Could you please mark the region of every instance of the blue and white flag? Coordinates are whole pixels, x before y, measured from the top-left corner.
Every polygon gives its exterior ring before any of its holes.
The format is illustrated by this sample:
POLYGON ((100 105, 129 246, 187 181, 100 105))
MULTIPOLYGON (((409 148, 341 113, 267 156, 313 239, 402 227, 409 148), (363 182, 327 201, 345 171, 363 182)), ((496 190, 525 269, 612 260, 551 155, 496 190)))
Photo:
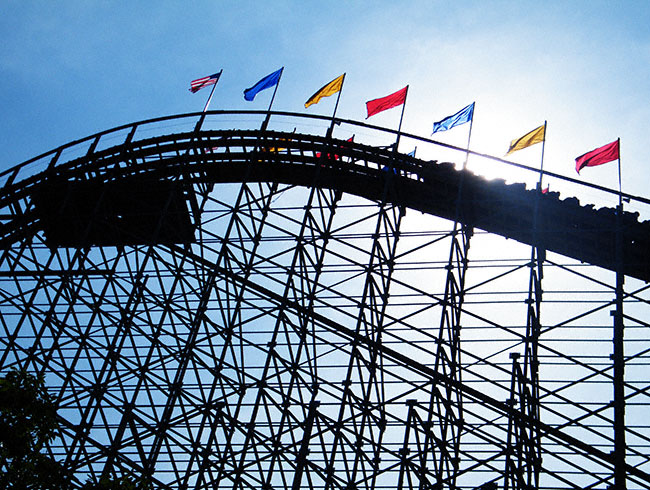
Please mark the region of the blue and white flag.
POLYGON ((278 84, 284 67, 270 74, 263 78, 250 88, 246 89, 244 92, 244 96, 245 100, 249 101, 253 101, 257 93, 263 90, 274 86, 278 84))
POLYGON ((459 112, 433 124, 433 129, 432 134, 436 133, 436 132, 448 130, 456 126, 472 121, 474 108, 475 103, 473 103, 460 110, 459 112))

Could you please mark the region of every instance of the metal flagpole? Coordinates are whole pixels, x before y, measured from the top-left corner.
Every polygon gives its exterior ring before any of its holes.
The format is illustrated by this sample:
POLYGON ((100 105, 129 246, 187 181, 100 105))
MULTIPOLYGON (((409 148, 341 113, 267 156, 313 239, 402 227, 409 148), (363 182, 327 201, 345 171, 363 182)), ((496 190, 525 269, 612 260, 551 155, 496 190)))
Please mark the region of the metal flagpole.
POLYGON ((472 131, 473 123, 473 118, 475 107, 475 101, 474 103, 474 107, 472 110, 472 118, 470 121, 469 131, 468 136, 467 148, 466 157, 465 161, 463 165, 463 169, 464 171, 467 167, 469 155, 470 144, 472 131))
POLYGON ((267 111, 267 115, 262 125, 262 130, 266 130, 267 127, 270 119, 270 115, 273 102, 282 76, 284 67, 282 67, 278 79, 277 83, 275 85, 272 97, 267 111))
MULTIPOLYGON (((533 244, 531 248, 531 255, 528 300, 527 325, 524 360, 524 377, 523 382, 529 384, 528 397, 526 405, 527 414, 538 419, 540 415, 539 382, 539 370, 538 347, 541 328, 542 300, 543 291, 542 282, 544 275, 545 250, 539 246, 539 209, 542 196, 543 172, 547 123, 545 119, 543 132, 538 189, 534 197, 533 234, 533 244)), ((526 477, 531 487, 538 487, 541 465, 541 436, 539 431, 531 428, 529 435, 529 445, 527 450, 532 457, 528 463, 526 477)))
POLYGON ((541 192, 542 189, 543 173, 544 152, 545 148, 546 132, 547 126, 547 122, 545 119, 544 123, 544 127, 542 144, 541 157, 540 171, 539 184, 539 191, 541 192))
POLYGON ((401 129, 405 108, 409 85, 406 86, 406 91, 404 97, 404 102, 402 106, 402 109, 398 128, 397 137, 394 150, 397 152, 401 134, 401 129))
POLYGON ((622 197, 622 190, 621 169, 620 148, 620 136, 617 140, 618 158, 618 170, 619 192, 619 205, 622 207, 623 202, 622 197))
POLYGON ((616 306, 612 314, 614 318, 613 347, 613 367, 614 389, 613 398, 614 418, 613 422, 614 434, 614 485, 616 489, 626 490, 626 453, 624 372, 625 368, 624 345, 624 327, 623 306, 624 288, 623 253, 622 220, 623 208, 621 174, 620 143, 620 138, 617 139, 618 154, 619 200, 616 219, 615 247, 616 259, 616 306))
POLYGON ((218 82, 223 71, 223 68, 219 73, 217 79, 217 80, 213 85, 212 89, 205 105, 203 112, 206 112, 208 108, 215 89, 218 82))
POLYGON ((341 87, 338 93, 334 109, 332 116, 330 127, 328 132, 328 136, 331 137, 332 135, 335 122, 335 117, 340 99, 343 86, 345 79, 346 73, 343 73, 343 78, 341 83, 341 87))
MULTIPOLYGON (((538 246, 538 222, 541 193, 546 125, 546 120, 544 123, 539 181, 537 185, 537 191, 533 197, 533 214, 531 234, 531 259, 529 263, 529 284, 527 304, 526 334, 524 344, 524 359, 522 367, 517 360, 521 354, 513 352, 509 355, 513 360, 511 378, 510 399, 513 403, 519 401, 521 416, 539 420, 539 395, 538 348, 541 325, 541 309, 543 269, 545 258, 545 251, 538 246)), ((538 488, 541 463, 541 451, 540 432, 534 425, 509 417, 508 421, 507 446, 503 488, 507 490, 512 482, 512 488, 538 488)))

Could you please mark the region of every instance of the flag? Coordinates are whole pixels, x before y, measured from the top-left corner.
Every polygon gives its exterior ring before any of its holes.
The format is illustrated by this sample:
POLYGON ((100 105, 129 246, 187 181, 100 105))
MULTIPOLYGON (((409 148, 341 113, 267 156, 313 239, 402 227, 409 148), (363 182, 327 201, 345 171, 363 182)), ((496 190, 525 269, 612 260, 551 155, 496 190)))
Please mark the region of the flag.
POLYGON ((341 91, 345 75, 345 73, 325 85, 321 88, 309 98, 305 104, 305 108, 307 108, 311 105, 316 104, 324 97, 328 97, 336 93, 341 91))
POLYGON ((432 134, 433 134, 439 131, 443 131, 448 130, 456 126, 472 121, 475 103, 473 103, 460 110, 460 111, 440 121, 433 124, 433 129, 432 134))
POLYGON ((284 67, 268 75, 260 80, 254 85, 244 91, 244 96, 245 100, 249 101, 253 101, 257 93, 263 90, 274 86, 278 84, 284 67))
POLYGON ((542 195, 543 194, 547 194, 549 191, 550 187, 548 184, 546 187, 541 190, 542 195))
POLYGON ((407 154, 407 156, 414 157, 415 157, 417 148, 417 145, 412 151, 407 154))
MULTIPOLYGON (((285 147, 267 147, 269 148, 262 147, 261 150, 263 152, 278 153, 281 151, 287 150, 287 148, 285 147)), ((279 138, 278 141, 280 142, 284 142, 288 141, 287 139, 283 138, 279 138)))
MULTIPOLYGON (((333 155, 328 153, 328 154, 325 155, 329 158, 333 158, 332 157, 336 160, 340 160, 341 157, 339 155, 335 154, 333 155)), ((345 141, 349 142, 353 142, 354 140, 354 135, 353 134, 352 136, 345 141)), ((316 152, 315 154, 316 158, 320 158, 321 156, 321 152, 316 152)))
POLYGON ((582 168, 587 167, 591 167, 600 165, 619 159, 619 139, 613 142, 586 153, 576 158, 576 171, 579 173, 582 168))
POLYGON ((371 116, 388 109, 404 104, 405 102, 408 85, 402 89, 385 97, 376 99, 366 102, 367 108, 367 118, 371 117, 371 116))
POLYGON ((544 141, 545 137, 545 131, 546 125, 544 124, 542 125, 519 138, 511 141, 509 149, 506 156, 515 151, 523 149, 533 145, 544 141))
POLYGON ((191 86, 189 90, 193 93, 195 93, 201 89, 207 86, 211 85, 215 85, 218 81, 222 72, 221 70, 220 72, 201 78, 191 81, 191 86))

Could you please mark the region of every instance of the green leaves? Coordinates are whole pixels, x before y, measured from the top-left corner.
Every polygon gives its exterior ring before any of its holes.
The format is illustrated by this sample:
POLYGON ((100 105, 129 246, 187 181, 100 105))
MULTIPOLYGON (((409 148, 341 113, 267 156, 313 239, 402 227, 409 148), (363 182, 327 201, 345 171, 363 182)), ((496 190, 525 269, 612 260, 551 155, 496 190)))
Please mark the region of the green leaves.
POLYGON ((56 407, 52 398, 45 388, 43 376, 34 376, 24 371, 12 370, 0 381, 0 488, 34 490, 61 490, 70 488, 70 475, 61 464, 41 452, 46 444, 54 438, 58 429, 56 407))
MULTIPOLYGON (((73 474, 61 464, 42 452, 46 444, 55 437, 59 428, 55 402, 46 389, 43 375, 35 376, 25 371, 11 370, 4 378, 0 378, 0 490, 67 490, 72 488, 73 474)), ((152 487, 146 480, 129 475, 116 478, 101 477, 98 482, 88 481, 82 486, 82 490, 148 490, 152 487)))
POLYGON ((111 479, 104 477, 100 478, 99 482, 96 483, 89 480, 81 487, 81 490, 147 490, 151 489, 151 485, 143 479, 138 479, 127 476, 123 476, 116 479, 111 479))

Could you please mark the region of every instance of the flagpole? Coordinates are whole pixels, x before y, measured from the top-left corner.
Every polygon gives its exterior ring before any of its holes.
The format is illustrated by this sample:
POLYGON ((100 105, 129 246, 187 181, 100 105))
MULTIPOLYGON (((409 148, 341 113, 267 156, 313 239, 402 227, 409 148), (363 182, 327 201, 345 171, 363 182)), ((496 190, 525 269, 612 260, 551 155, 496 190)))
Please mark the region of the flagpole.
POLYGON ((470 144, 472 131, 473 123, 473 113, 475 109, 475 106, 472 112, 472 118, 470 121, 469 131, 468 135, 467 148, 466 157, 465 161, 463 165, 463 169, 464 171, 467 167, 469 155, 470 144))
POLYGON ((332 135, 335 122, 335 117, 339 103, 344 82, 346 73, 343 73, 343 78, 341 82, 341 87, 339 91, 338 92, 336 101, 334 109, 332 116, 330 127, 328 132, 328 136, 331 137, 332 135))
POLYGON ((623 240, 622 233, 623 207, 620 150, 620 137, 617 138, 619 191, 619 204, 617 209, 615 237, 616 274, 615 301, 613 339, 613 352, 611 356, 613 363, 613 400, 614 416, 613 420, 614 438, 614 486, 625 490, 627 477, 625 455, 626 451, 625 416, 625 385, 624 318, 623 314, 624 300, 624 285, 625 275, 623 269, 623 240))
POLYGON ((278 79, 277 83, 275 85, 272 97, 267 111, 267 115, 262 125, 262 130, 266 130, 267 127, 270 119, 270 115, 272 106, 283 72, 284 67, 282 67, 278 79))
POLYGON ((544 124, 544 128, 542 144, 541 157, 540 169, 539 186, 539 190, 541 193, 542 188, 543 176, 543 167, 544 159, 545 145, 546 137, 547 121, 545 120, 544 124))
POLYGON ((269 105, 268 112, 270 113, 274 99, 276 95, 277 90, 282 76, 284 67, 282 67, 277 83, 275 85, 273 94, 269 105))
POLYGON ((404 96, 404 102, 402 106, 402 109, 399 123, 398 128, 397 137, 395 145, 395 152, 397 152, 401 134, 401 130, 404 113, 405 112, 406 100, 407 99, 409 84, 408 86, 407 84, 406 89, 404 96))
POLYGON ((622 202, 623 204, 622 195, 622 189, 621 168, 620 147, 620 136, 617 140, 618 152, 618 170, 619 192, 619 204, 620 205, 622 210, 622 202))
POLYGON ((208 108, 215 89, 219 79, 222 73, 223 69, 219 72, 217 79, 217 82, 214 83, 209 96, 205 105, 203 112, 206 112, 208 108))

